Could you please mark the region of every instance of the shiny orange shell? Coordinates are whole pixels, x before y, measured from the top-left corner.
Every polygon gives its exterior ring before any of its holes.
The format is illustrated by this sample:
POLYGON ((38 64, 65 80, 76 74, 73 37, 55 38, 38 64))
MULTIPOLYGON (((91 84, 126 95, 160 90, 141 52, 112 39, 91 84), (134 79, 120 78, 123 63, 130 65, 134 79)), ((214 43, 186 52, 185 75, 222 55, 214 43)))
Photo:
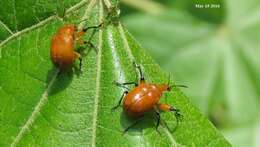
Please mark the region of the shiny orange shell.
POLYGON ((77 59, 79 55, 78 53, 74 51, 75 42, 75 38, 76 26, 74 25, 64 25, 66 26, 62 26, 53 37, 51 43, 51 52, 50 50, 51 58, 52 62, 58 67, 62 69, 65 69, 71 67, 71 66, 75 60, 76 59, 77 59))
POLYGON ((127 94, 124 99, 123 106, 124 110, 128 116, 133 117, 138 117, 149 111, 151 111, 154 107, 159 101, 164 91, 168 90, 169 86, 168 85, 164 85, 150 84, 143 82, 141 82, 141 83, 127 94))

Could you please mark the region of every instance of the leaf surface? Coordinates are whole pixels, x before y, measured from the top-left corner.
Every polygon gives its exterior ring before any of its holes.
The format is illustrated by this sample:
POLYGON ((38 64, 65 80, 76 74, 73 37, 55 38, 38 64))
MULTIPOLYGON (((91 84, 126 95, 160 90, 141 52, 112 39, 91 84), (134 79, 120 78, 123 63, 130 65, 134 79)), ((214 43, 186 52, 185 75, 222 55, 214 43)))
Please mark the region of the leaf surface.
MULTIPOLYGON (((40 22, 13 34, 0 43, 0 137, 0 146, 7 146, 123 146, 199 146, 231 146, 214 127, 196 108, 192 106, 188 99, 178 88, 174 88, 171 92, 165 93, 162 102, 166 102, 180 109, 185 118, 173 132, 176 125, 176 119, 172 113, 162 113, 162 119, 163 121, 159 128, 161 135, 155 130, 154 126, 156 121, 152 115, 147 117, 138 125, 123 135, 122 130, 132 123, 124 114, 121 108, 114 112, 110 109, 118 102, 123 90, 113 84, 113 80, 121 82, 137 80, 136 71, 132 65, 133 61, 141 65, 148 82, 157 83, 164 83, 168 82, 168 74, 162 71, 159 67, 128 32, 121 23, 110 24, 99 30, 93 39, 93 43, 99 49, 97 54, 88 48, 82 53, 83 57, 83 62, 82 73, 72 72, 66 72, 58 74, 59 71, 52 65, 49 55, 50 41, 52 36, 56 31, 58 27, 66 23, 70 23, 89 18, 87 23, 82 23, 78 26, 83 27, 99 24, 104 19, 107 13, 107 8, 112 6, 111 1, 82 1, 68 9, 64 21, 52 15, 40 22), (165 122, 169 127, 165 127, 165 122)), ((87 39, 88 33, 84 38, 87 39)), ((30 26, 29 22, 26 26, 30 26)))
MULTIPOLYGON (((190 97, 193 103, 197 105, 204 114, 208 115, 217 127, 222 128, 224 132, 228 132, 227 135, 234 146, 243 146, 246 144, 249 146, 259 146, 257 136, 259 120, 259 100, 260 96, 259 92, 260 84, 259 73, 260 75, 259 40, 260 20, 259 1, 255 0, 245 1, 240 1, 226 0, 221 4, 221 8, 225 8, 225 11, 219 9, 215 9, 216 15, 225 12, 221 19, 225 20, 217 25, 214 25, 198 18, 196 13, 191 14, 185 9, 178 10, 170 8, 159 16, 153 16, 137 14, 124 18, 128 28, 136 37, 149 51, 154 59, 160 64, 162 68, 171 72, 179 83, 184 83, 191 86, 187 89, 184 89, 185 93, 190 97), (246 138, 241 136, 248 136, 246 138)), ((205 15, 209 16, 213 19, 219 19, 218 16, 213 16, 204 9, 200 10, 205 15)))

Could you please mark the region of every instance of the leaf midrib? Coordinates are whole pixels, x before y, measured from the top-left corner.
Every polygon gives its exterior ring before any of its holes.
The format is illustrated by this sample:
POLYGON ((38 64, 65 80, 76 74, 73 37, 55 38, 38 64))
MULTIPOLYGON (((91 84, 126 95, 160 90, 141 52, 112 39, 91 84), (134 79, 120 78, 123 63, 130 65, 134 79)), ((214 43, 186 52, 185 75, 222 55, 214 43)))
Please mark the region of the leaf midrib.
MULTIPOLYGON (((100 90, 100 82, 101 72, 101 68, 102 58, 101 60, 102 54, 102 45, 103 41, 102 40, 102 36, 103 32, 102 29, 99 29, 99 36, 98 41, 99 39, 98 47, 97 64, 97 68, 96 85, 95 90, 94 107, 93 113, 92 128, 92 145, 93 147, 96 146, 96 134, 97 120, 98 106, 100 90)), ((103 10, 102 1, 100 0, 99 3, 99 22, 101 22, 103 17, 103 10)))

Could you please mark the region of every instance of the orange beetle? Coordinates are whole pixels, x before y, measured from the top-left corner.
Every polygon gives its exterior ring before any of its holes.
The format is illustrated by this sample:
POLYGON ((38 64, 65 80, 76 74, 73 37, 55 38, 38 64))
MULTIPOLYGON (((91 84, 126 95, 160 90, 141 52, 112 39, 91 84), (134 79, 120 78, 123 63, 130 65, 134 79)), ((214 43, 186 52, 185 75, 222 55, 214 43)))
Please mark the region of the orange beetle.
MULTIPOLYGON (((125 129, 124 133, 125 132, 133 126, 137 124, 144 115, 149 112, 154 111, 156 114, 157 121, 156 128, 157 129, 159 125, 160 121, 160 110, 163 111, 171 111, 175 113, 175 117, 176 117, 178 122, 182 116, 179 109, 175 109, 174 107, 167 104, 158 103, 164 91, 168 91, 172 90, 169 84, 158 84, 146 83, 140 66, 139 66, 134 63, 137 68, 138 68, 140 75, 140 81, 138 85, 136 82, 132 82, 120 83, 116 82, 116 85, 124 88, 128 89, 125 85, 135 84, 135 88, 133 88, 130 92, 126 91, 123 94, 118 103, 115 107, 112 108, 113 110, 119 107, 123 99, 123 107, 124 111, 127 115, 128 116, 132 118, 137 119, 138 120, 125 129)), ((174 85, 177 86, 181 87, 185 87, 187 86, 181 85, 174 85)))
MULTIPOLYGON (((88 27, 78 32, 77 27, 77 26, 72 24, 68 24, 59 28, 55 35, 53 37, 51 43, 51 49, 50 51, 51 59, 54 64, 55 65, 62 70, 68 69, 71 68, 72 65, 76 59, 79 59, 80 61, 80 67, 81 69, 82 60, 81 55, 77 52, 74 49, 76 45, 76 41, 79 40, 80 42, 81 43, 88 44, 92 47, 94 47, 90 41, 90 40, 86 42, 79 39, 82 37, 88 29, 94 28, 94 29, 98 28, 103 24, 101 24, 97 26, 88 27)), ((89 38, 91 39, 93 35, 89 38)))

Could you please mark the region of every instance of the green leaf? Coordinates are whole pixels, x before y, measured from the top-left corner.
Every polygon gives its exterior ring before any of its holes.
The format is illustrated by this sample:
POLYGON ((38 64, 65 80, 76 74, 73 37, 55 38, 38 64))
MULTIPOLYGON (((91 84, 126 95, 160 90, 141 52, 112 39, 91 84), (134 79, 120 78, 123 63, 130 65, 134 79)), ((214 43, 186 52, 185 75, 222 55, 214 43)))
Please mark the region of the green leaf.
POLYGON ((49 17, 57 13, 58 14, 62 15, 64 8, 67 8, 72 6, 76 4, 80 0, 75 0, 63 1, 59 0, 51 1, 52 0, 38 1, 29 0, 23 1, 13 1, 3 0, 1 1, 0 2, 0 8, 1 12, 0 17, 0 41, 1 41, 10 36, 20 31, 37 23, 39 23, 49 17))
MULTIPOLYGON (((226 8, 225 21, 219 25, 213 25, 200 20, 193 16, 186 10, 167 10, 159 16, 154 16, 137 14, 125 18, 128 28, 147 49, 160 65, 166 70, 173 73, 178 83, 183 83, 190 86, 185 92, 204 114, 208 115, 219 128, 223 128, 224 132, 230 132, 234 129, 234 134, 238 134, 237 131, 242 126, 253 126, 259 123, 259 114, 260 82, 259 73, 260 75, 259 40, 260 20, 259 1, 255 0, 246 1, 232 1, 226 0, 223 5, 226 8)), ((251 131, 249 137, 253 142, 257 142, 257 130, 247 129, 251 131)), ((245 143, 234 142, 234 146, 246 144, 250 141, 245 141, 245 143)), ((248 135, 247 131, 242 131, 239 137, 248 135)), ((212 16, 205 9, 204 15, 212 16)), ((254 146, 259 146, 258 144, 250 143, 254 146)), ((236 141, 234 136, 230 139, 236 141)))
MULTIPOLYGON (((112 84, 115 80, 120 82, 137 80, 136 72, 132 64, 133 60, 142 66, 147 81, 155 83, 164 83, 168 82, 168 75, 160 69, 160 68, 133 38, 123 26, 120 22, 108 25, 98 31, 93 40, 94 45, 99 49, 97 54, 92 50, 86 49, 83 54, 83 59, 82 74, 77 74, 77 72, 65 72, 58 75, 58 70, 52 64, 49 56, 50 42, 52 35, 56 32, 57 28, 66 23, 71 23, 90 18, 87 23, 82 23, 78 26, 83 27, 99 24, 105 17, 107 10, 104 5, 111 7, 110 1, 105 0, 104 4, 100 1, 90 0, 92 1, 81 1, 67 10, 64 21, 53 15, 31 26, 30 23, 25 24, 29 26, 11 35, 0 44, 0 145, 5 146, 123 146, 183 146, 231 146, 215 128, 196 108, 192 106, 187 97, 178 88, 174 88, 172 92, 167 92, 161 102, 166 102, 180 109, 184 118, 175 131, 173 131, 176 125, 176 119, 172 113, 162 113, 162 122, 159 128, 160 134, 155 130, 154 125, 156 120, 152 116, 148 116, 138 125, 123 135, 122 130, 132 123, 124 114, 121 108, 114 112, 110 109, 118 102, 123 90, 112 84), (170 128, 165 127, 166 122, 170 128)), ((32 19, 24 17, 18 19, 32 19)), ((8 28, 12 26, 6 25, 8 28)), ((4 29, 7 27, 0 27, 4 29)))

